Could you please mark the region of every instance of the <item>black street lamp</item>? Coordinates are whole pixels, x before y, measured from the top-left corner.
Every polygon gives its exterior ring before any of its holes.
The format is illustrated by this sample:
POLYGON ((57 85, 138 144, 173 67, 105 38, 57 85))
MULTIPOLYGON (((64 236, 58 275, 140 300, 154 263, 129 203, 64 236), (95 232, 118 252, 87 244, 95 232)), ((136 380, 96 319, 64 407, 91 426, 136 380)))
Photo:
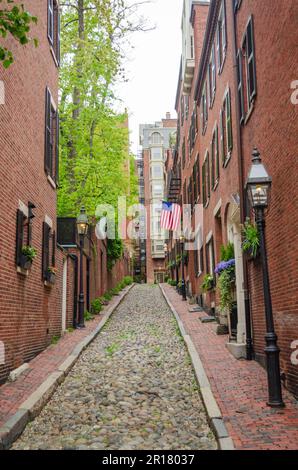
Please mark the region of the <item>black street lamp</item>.
POLYGON ((184 271, 184 247, 185 239, 184 235, 181 235, 180 237, 181 255, 181 269, 182 273, 181 286, 182 296, 182 300, 185 301, 187 300, 186 293, 186 289, 184 271))
POLYGON ((85 328, 84 319, 84 297, 83 274, 83 257, 84 239, 87 234, 88 230, 88 218, 84 206, 82 206, 80 213, 77 219, 77 229, 79 237, 80 247, 80 287, 79 300, 78 302, 79 306, 79 310, 78 323, 77 328, 85 328))
POLYGON ((279 358, 280 350, 277 345, 277 336, 274 329, 274 325, 271 296, 265 237, 265 222, 264 213, 269 204, 272 180, 268 174, 261 160, 259 151, 255 148, 252 155, 252 164, 246 184, 248 196, 255 214, 255 218, 259 234, 260 244, 260 252, 262 264, 264 298, 266 322, 266 333, 265 337, 266 345, 265 349, 267 366, 268 385, 269 397, 267 404, 272 407, 285 407, 284 403, 282 399, 282 395, 279 358))

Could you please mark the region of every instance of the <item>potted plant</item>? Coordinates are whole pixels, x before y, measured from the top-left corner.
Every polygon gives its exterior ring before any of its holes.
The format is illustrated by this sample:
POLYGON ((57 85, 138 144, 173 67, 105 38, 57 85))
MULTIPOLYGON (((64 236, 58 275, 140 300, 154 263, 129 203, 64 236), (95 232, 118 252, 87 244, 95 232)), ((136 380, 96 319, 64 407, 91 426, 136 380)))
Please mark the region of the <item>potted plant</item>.
POLYGON ((242 245, 242 250, 249 255, 250 259, 255 259, 259 256, 259 252, 260 242, 259 235, 257 227, 253 224, 247 219, 243 227, 243 235, 244 239, 242 245))
POLYGON ((51 284, 54 284, 55 282, 57 270, 58 269, 53 266, 49 266, 46 272, 46 281, 51 284))
POLYGON ((22 253, 20 259, 20 267, 27 270, 30 268, 34 259, 37 255, 37 251, 31 246, 23 246, 22 249, 22 253))
POLYGON ((219 276, 218 283, 220 294, 220 307, 222 311, 226 310, 230 311, 233 300, 232 291, 233 287, 235 283, 235 259, 231 259, 226 261, 222 261, 217 265, 215 269, 215 273, 219 276))
POLYGON ((203 279, 203 282, 201 286, 202 290, 205 292, 213 290, 215 286, 214 278, 212 275, 208 274, 206 274, 203 279))

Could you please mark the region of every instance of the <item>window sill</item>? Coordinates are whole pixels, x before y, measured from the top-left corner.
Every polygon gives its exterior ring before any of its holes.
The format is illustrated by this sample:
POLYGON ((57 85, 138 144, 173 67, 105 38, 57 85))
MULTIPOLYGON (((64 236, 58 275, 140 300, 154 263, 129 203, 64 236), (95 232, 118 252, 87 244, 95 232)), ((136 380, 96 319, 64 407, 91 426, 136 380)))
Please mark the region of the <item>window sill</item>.
POLYGON ((56 190, 57 189, 57 185, 56 184, 50 175, 47 175, 47 179, 49 183, 52 187, 52 188, 56 190))
POLYGON ((19 266, 17 266, 17 270, 16 268, 17 273, 25 277, 28 277, 29 275, 29 270, 24 269, 19 266))

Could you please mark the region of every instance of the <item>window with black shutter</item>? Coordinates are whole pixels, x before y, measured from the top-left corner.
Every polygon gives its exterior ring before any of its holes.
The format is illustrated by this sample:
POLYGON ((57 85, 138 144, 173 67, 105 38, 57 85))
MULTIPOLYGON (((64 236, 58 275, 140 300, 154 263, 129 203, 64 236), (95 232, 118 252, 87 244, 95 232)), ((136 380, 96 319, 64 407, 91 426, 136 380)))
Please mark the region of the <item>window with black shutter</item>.
POLYGON ((218 74, 220 74, 222 70, 226 54, 227 48, 227 38, 226 19, 226 15, 225 0, 222 0, 222 3, 218 19, 217 30, 217 60, 218 74))
POLYGON ((208 204, 210 196, 210 167, 209 156, 209 152, 207 151, 203 165, 202 170, 202 181, 203 201, 203 205, 205 208, 208 204))
POLYGON ((207 126, 208 119, 208 115, 207 96, 207 86, 206 81, 203 88, 203 90, 201 100, 201 109, 202 129, 202 134, 205 134, 207 126))
POLYGON ((194 204, 196 204, 198 195, 197 188, 197 169, 198 163, 197 160, 194 164, 193 171, 193 178, 192 176, 193 184, 193 190, 194 204))
POLYGON ((49 89, 46 87, 46 101, 45 106, 46 110, 45 117, 45 156, 44 160, 45 164, 45 172, 57 185, 58 181, 59 157, 59 114, 54 106, 52 97, 49 89))
POLYGON ((249 111, 252 106, 257 93, 256 72, 255 47, 254 42, 254 38, 253 17, 251 16, 248 22, 242 46, 242 51, 245 57, 246 79, 247 98, 248 104, 247 106, 249 111))
POLYGON ((209 87, 209 105, 210 109, 212 107, 215 96, 216 86, 216 74, 215 53, 215 48, 214 43, 211 50, 211 55, 208 68, 208 75, 209 81, 208 79, 209 87))
POLYGON ((240 49, 237 54, 237 71, 238 91, 239 110, 240 122, 241 125, 244 121, 245 117, 244 100, 243 80, 242 59, 242 55, 240 49))
POLYGON ((42 252, 42 279, 45 280, 47 279, 48 268, 50 267, 50 245, 51 231, 51 227, 45 222, 43 222, 43 231, 42 252))
POLYGON ((48 0, 48 38, 55 56, 58 66, 60 63, 60 16, 59 5, 57 0, 48 0))
POLYGON ((212 140, 211 145, 211 186, 214 191, 217 186, 217 184, 219 180, 219 158, 218 137, 218 127, 216 126, 213 132, 212 140))
POLYGON ((23 212, 19 209, 17 211, 16 236, 16 266, 20 266, 21 262, 22 250, 24 243, 24 226, 26 219, 26 217, 23 212))
POLYGON ((225 167, 230 159, 233 146, 232 124, 231 107, 231 98, 230 89, 228 89, 225 95, 223 103, 223 107, 220 111, 220 122, 221 138, 220 136, 221 142, 221 153, 222 165, 225 167))
POLYGON ((56 232, 51 229, 50 225, 43 221, 42 251, 42 280, 48 280, 48 274, 49 268, 54 268, 56 264, 56 232))
POLYGON ((198 198, 201 194, 201 186, 200 188, 201 182, 201 175, 200 162, 199 155, 198 153, 196 161, 197 165, 197 196, 198 198))

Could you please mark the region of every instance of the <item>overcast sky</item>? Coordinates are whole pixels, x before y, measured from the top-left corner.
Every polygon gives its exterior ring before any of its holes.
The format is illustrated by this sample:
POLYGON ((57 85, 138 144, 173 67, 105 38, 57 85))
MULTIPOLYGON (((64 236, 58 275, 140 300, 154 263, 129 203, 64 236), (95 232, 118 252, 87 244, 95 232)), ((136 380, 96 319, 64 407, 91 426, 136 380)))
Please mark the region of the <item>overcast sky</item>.
POLYGON ((151 4, 143 5, 139 11, 148 21, 149 25, 157 25, 154 31, 135 33, 130 40, 133 48, 129 53, 125 65, 128 82, 118 88, 118 93, 123 101, 123 108, 128 107, 131 136, 131 150, 136 154, 138 147, 138 127, 140 123, 148 123, 159 121, 167 111, 171 112, 172 116, 177 117, 174 108, 181 53, 181 20, 183 0, 152 0, 151 4))

